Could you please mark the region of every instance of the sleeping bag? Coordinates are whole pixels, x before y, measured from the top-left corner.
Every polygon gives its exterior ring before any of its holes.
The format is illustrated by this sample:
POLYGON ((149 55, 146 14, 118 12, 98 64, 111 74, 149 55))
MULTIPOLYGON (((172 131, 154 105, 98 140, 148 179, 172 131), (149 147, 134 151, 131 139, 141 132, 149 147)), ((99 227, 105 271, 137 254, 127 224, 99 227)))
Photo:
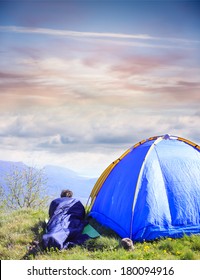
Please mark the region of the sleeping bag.
POLYGON ((44 249, 53 247, 54 248, 58 248, 59 250, 68 248, 74 245, 80 245, 90 237, 86 234, 82 234, 84 227, 87 223, 85 220, 85 211, 84 207, 80 201, 74 198, 70 197, 62 197, 56 199, 51 202, 49 209, 49 220, 47 226, 46 234, 43 235, 42 242, 44 249))

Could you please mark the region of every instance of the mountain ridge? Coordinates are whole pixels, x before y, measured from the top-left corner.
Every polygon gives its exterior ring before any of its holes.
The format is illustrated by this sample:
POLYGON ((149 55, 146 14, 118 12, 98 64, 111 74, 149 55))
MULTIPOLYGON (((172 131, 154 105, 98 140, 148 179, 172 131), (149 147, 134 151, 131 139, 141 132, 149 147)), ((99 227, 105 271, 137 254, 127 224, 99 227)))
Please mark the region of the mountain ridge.
MULTIPOLYGON (((47 189, 47 193, 52 199, 56 197, 60 196, 60 192, 64 189, 69 189, 73 191, 74 197, 80 199, 82 203, 86 203, 92 189, 97 179, 98 178, 90 178, 81 176, 73 170, 61 166, 51 165, 46 165, 42 168, 33 167, 35 169, 44 169, 44 175, 47 181, 46 185, 47 189)), ((11 161, 6 161, 0 160, 0 184, 6 187, 5 178, 13 168, 16 169, 21 170, 32 167, 28 165, 27 165, 20 161, 15 162, 11 161)))

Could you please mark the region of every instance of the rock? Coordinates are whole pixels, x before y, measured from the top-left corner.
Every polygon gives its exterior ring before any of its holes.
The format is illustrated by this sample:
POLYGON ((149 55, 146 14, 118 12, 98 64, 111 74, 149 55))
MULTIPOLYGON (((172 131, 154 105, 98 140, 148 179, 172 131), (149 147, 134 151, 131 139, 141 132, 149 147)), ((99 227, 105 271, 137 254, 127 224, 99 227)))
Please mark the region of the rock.
POLYGON ((121 245, 124 249, 129 251, 133 251, 134 249, 133 241, 129 238, 123 238, 121 241, 121 245))

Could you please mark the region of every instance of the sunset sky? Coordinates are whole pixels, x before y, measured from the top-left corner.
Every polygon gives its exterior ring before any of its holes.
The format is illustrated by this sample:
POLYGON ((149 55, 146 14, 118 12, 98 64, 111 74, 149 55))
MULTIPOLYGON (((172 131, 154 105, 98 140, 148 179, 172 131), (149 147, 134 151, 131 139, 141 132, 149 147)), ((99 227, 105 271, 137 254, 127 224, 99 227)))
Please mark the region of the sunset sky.
POLYGON ((167 133, 183 137, 200 144, 200 1, 152 1, 117 0, 97 1, 40 0, 30 1, 0 0, 0 160, 22 161, 26 163, 42 166, 48 164, 57 165, 69 168, 85 176, 93 177, 99 176, 108 165, 125 151, 139 141, 153 136, 167 133))

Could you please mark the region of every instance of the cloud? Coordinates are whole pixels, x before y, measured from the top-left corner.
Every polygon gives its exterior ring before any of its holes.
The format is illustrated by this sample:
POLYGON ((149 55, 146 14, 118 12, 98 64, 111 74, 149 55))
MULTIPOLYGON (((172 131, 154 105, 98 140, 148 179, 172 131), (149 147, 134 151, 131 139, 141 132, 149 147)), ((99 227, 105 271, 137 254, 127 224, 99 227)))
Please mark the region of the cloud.
POLYGON ((186 81, 181 81, 177 82, 177 85, 187 88, 190 88, 188 89, 193 88, 191 89, 195 88, 199 89, 200 87, 200 82, 192 82, 188 81, 190 82, 186 81))
POLYGON ((17 116, 14 114, 1 115, 0 122, 0 147, 2 151, 2 156, 7 154, 9 150, 18 158, 30 158, 39 161, 41 164, 47 162, 65 166, 86 174, 96 174, 102 171, 109 164, 126 150, 139 141, 148 137, 167 133, 184 137, 198 143, 199 139, 199 134, 197 129, 199 121, 199 115, 186 109, 176 107, 166 109, 164 104, 158 104, 156 109, 134 106, 109 106, 106 104, 99 104, 99 108, 94 102, 92 107, 87 103, 83 103, 60 107, 53 107, 49 110, 44 108, 42 111, 34 111, 31 113, 22 113, 17 116))
POLYGON ((3 111, 5 108, 21 108, 22 111, 29 109, 31 110, 37 107, 48 108, 53 108, 75 106, 80 107, 84 105, 90 113, 92 107, 98 109, 115 107, 130 108, 142 108, 146 110, 158 108, 163 109, 171 107, 182 106, 187 107, 188 103, 196 105, 199 100, 199 94, 198 69, 185 68, 181 67, 185 57, 183 54, 170 53, 157 56, 151 55, 128 56, 124 59, 120 58, 112 61, 105 61, 99 58, 97 54, 86 58, 74 58, 48 57, 42 58, 35 63, 31 58, 20 58, 19 61, 23 67, 20 72, 13 69, 12 72, 5 72, 1 71, 0 76, 1 82, 0 86, 1 90, 1 106, 3 111), (181 79, 185 74, 185 80, 181 79))
POLYGON ((24 76, 14 73, 10 73, 1 71, 0 74, 0 79, 4 79, 7 80, 10 79, 8 80, 13 79, 19 79, 23 77, 24 76))
MULTIPOLYGON (((96 172, 103 169, 127 149, 139 141, 151 136, 169 133, 187 138, 195 142, 199 141, 199 134, 197 129, 199 121, 199 91, 200 87, 199 78, 199 65, 194 66, 193 53, 187 50, 149 49, 147 45, 157 42, 154 38, 143 37, 125 38, 119 34, 108 33, 104 34, 83 32, 84 33, 66 33, 59 36, 55 30, 35 29, 35 33, 31 33, 33 29, 17 29, 13 32, 30 32, 30 34, 48 34, 55 32, 54 36, 84 39, 85 44, 69 44, 67 50, 65 38, 58 43, 63 44, 59 52, 56 44, 50 46, 50 50, 40 44, 36 44, 34 48, 28 42, 26 47, 17 47, 12 41, 6 57, 0 63, 0 94, 1 100, 0 107, 1 111, 0 122, 0 147, 4 158, 22 158, 34 157, 42 163, 51 162, 77 170, 96 172), (145 48, 124 47, 123 43, 144 44, 145 48), (92 39, 98 39, 98 44, 91 44, 92 39), (109 41, 117 43, 110 44, 109 41)), ((168 44, 173 45, 169 39, 168 44)))
POLYGON ((43 28, 31 28, 27 27, 9 26, 0 26, 0 31, 6 32, 25 33, 32 33, 50 35, 56 36, 75 37, 95 37, 106 38, 104 37, 112 38, 131 39, 140 39, 145 40, 152 39, 152 37, 148 35, 144 34, 140 34, 136 35, 130 34, 111 33, 107 33, 87 32, 82 32, 66 30, 59 30, 43 28))
POLYGON ((96 39, 100 42, 104 42, 122 45, 143 47, 158 48, 194 48, 196 44, 199 45, 200 41, 196 40, 192 40, 181 38, 168 38, 154 37, 147 34, 132 34, 118 33, 96 32, 88 32, 67 30, 63 30, 44 28, 23 27, 19 26, 0 26, 0 32, 8 32, 37 35, 44 35, 60 37, 89 40, 90 39, 96 39), (149 41, 151 43, 145 43, 149 41))
POLYGON ((183 55, 181 55, 177 53, 169 53, 171 54, 155 55, 145 55, 129 56, 120 60, 118 64, 111 66, 111 71, 119 73, 123 76, 124 75, 130 75, 128 76, 143 74, 143 75, 147 72, 149 72, 156 69, 161 69, 161 72, 164 68, 165 69, 171 65, 176 65, 179 61, 183 59, 183 55))

